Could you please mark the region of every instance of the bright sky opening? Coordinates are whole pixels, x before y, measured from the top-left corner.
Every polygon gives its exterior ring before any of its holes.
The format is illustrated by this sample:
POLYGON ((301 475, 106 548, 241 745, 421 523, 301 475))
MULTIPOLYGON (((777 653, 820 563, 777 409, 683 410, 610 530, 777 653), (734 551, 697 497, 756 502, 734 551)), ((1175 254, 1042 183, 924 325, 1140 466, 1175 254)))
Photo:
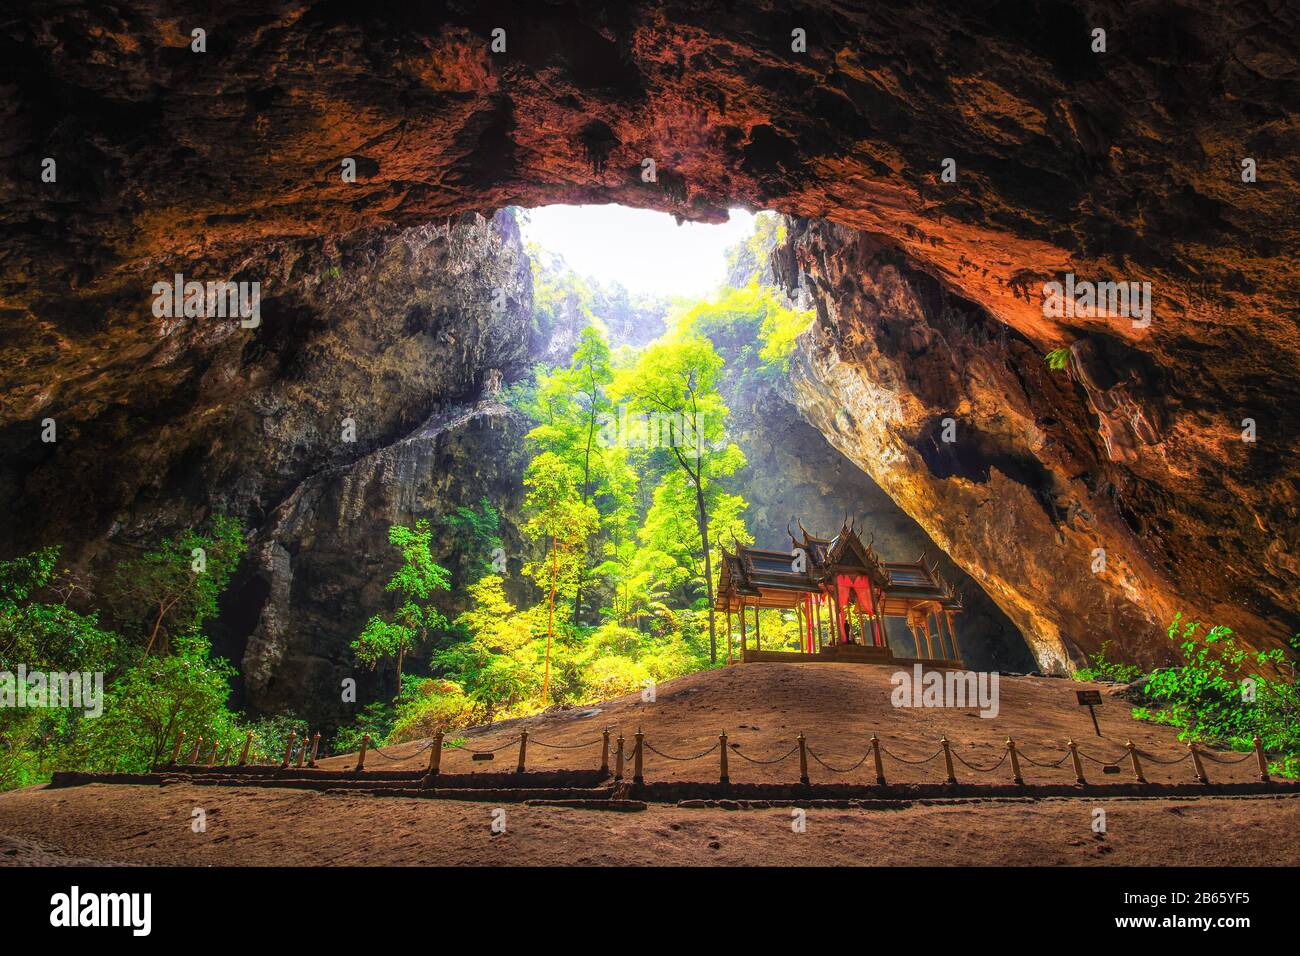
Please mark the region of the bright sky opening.
POLYGON ((731 209, 729 222, 717 225, 686 222, 679 226, 670 214, 615 205, 552 206, 529 209, 522 227, 523 238, 561 256, 575 273, 605 282, 617 281, 630 291, 664 295, 706 296, 725 279, 725 249, 752 233, 754 214, 740 209, 731 209))

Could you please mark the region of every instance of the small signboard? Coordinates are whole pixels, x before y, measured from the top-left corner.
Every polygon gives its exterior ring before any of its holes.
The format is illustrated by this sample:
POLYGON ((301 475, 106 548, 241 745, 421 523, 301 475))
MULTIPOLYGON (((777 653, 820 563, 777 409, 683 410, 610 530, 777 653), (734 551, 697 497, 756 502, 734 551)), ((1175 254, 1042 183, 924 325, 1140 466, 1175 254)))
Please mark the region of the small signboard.
POLYGON ((1101 706, 1103 702, 1100 691, 1096 690, 1080 690, 1076 692, 1079 706, 1088 706, 1097 737, 1101 735, 1095 712, 1095 706, 1101 706))
POLYGON ((472 761, 490 761, 494 759, 494 753, 489 753, 477 752, 472 754, 472 761))

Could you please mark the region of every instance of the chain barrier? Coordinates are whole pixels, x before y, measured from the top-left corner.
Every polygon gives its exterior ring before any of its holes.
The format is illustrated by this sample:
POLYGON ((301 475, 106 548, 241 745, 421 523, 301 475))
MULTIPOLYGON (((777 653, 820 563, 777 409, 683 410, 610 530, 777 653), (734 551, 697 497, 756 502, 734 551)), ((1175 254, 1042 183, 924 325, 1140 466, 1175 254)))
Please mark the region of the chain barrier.
POLYGON ((1070 758, 1070 754, 1068 750, 1062 755, 1061 759, 1054 763, 1045 763, 1039 762, 1029 757, 1022 751, 1017 748, 1017 752, 1018 758, 1033 766, 1048 769, 1055 769, 1060 767, 1070 758))
POLYGON ((529 746, 535 745, 550 749, 563 750, 574 750, 581 749, 603 743, 604 738, 599 738, 582 744, 568 745, 556 744, 548 743, 533 739, 530 735, 529 740, 529 746))
POLYGON ((1127 758, 1127 752, 1121 754, 1111 761, 1105 761, 1092 756, 1081 750, 1078 752, 1080 757, 1090 761, 1095 764, 1102 766, 1119 766, 1121 761, 1127 758))
MULTIPOLYGON (((1220 765, 1240 764, 1257 757, 1256 751, 1218 751, 1198 748, 1194 754, 1220 765)), ((689 762, 705 758, 719 750, 722 745, 720 740, 701 752, 690 755, 675 755, 659 750, 643 738, 641 744, 643 748, 663 759, 676 762, 689 762)), ((838 767, 826 761, 823 756, 805 745, 806 751, 818 765, 833 774, 849 774, 861 768, 874 753, 870 746, 859 760, 847 767, 838 767)), ((800 749, 798 741, 787 752, 770 759, 751 757, 736 744, 731 745, 729 752, 753 765, 772 766, 789 759, 800 749)), ((372 742, 365 751, 393 763, 410 760, 431 749, 436 742, 436 738, 403 755, 391 755, 372 742)), ((987 767, 972 763, 950 746, 948 751, 964 768, 977 773, 991 773, 1002 767, 1011 757, 1011 750, 1005 750, 996 762, 987 767)), ((1059 769, 1071 759, 1071 750, 1064 750, 1057 761, 1040 761, 1017 749, 1016 754, 1019 760, 1030 766, 1043 769, 1059 769)), ((606 736, 575 744, 559 744, 528 738, 529 744, 554 750, 571 751, 589 748, 606 742, 606 736)), ((943 745, 927 758, 913 759, 897 754, 880 743, 879 751, 893 760, 909 766, 922 766, 933 761, 945 752, 943 745)), ((1175 759, 1163 759, 1134 746, 1131 752, 1150 763, 1163 766, 1175 766, 1193 758, 1192 748, 1175 759)), ((492 748, 475 749, 458 743, 445 743, 445 747, 475 754, 493 754, 517 745, 523 739, 521 735, 492 748)), ((1074 752, 1081 758, 1101 767, 1119 767, 1131 754, 1127 751, 1108 761, 1076 748, 1074 752)), ((290 748, 289 760, 306 755, 309 741, 305 737, 290 748)), ((627 753, 629 757, 635 754, 635 743, 627 753)))
POLYGON ((454 743, 449 743, 444 746, 460 750, 474 754, 496 753, 518 743, 519 737, 506 742, 495 748, 478 750, 454 743))
POLYGON ((1137 752, 1142 759, 1158 765, 1175 765, 1190 759, 1192 755, 1190 750, 1181 757, 1174 760, 1162 760, 1145 751, 1135 748, 1135 752, 1137 752))
POLYGON ((792 749, 782 756, 772 760, 763 760, 749 757, 741 751, 738 747, 732 749, 732 753, 751 763, 759 765, 771 765, 779 763, 788 758, 798 751, 798 743, 792 749))
POLYGON ((430 741, 409 754, 401 756, 390 756, 384 753, 380 747, 374 744, 370 744, 367 750, 367 754, 376 754, 383 759, 393 762, 398 762, 416 757, 433 746, 433 740, 430 741))
POLYGON ((1228 765, 1237 764, 1256 757, 1256 755, 1253 751, 1242 754, 1238 759, 1227 760, 1215 755, 1219 752, 1204 750, 1198 750, 1199 755, 1212 761, 1219 764, 1228 765))
POLYGON ((933 754, 929 757, 922 760, 910 760, 895 754, 881 744, 881 751, 893 759, 905 764, 914 765, 922 765, 929 762, 939 756, 944 752, 942 746, 933 754))
POLYGON ((674 761, 691 761, 705 757, 717 750, 721 742, 716 743, 706 750, 698 754, 691 756, 675 756, 664 753, 655 748, 643 739, 642 744, 644 748, 666 759, 674 761))
POLYGON ((828 764, 814 751, 809 748, 808 753, 817 763, 827 770, 833 773, 844 774, 852 772, 862 766, 872 753, 869 748, 858 762, 847 768, 842 769, 836 768, 828 764))
POLYGON ((1010 750, 1004 750, 1002 756, 996 763, 989 767, 985 768, 974 765, 969 763, 964 759, 954 750, 951 754, 964 766, 973 771, 983 773, 988 773, 998 769, 1009 758, 1010 750))

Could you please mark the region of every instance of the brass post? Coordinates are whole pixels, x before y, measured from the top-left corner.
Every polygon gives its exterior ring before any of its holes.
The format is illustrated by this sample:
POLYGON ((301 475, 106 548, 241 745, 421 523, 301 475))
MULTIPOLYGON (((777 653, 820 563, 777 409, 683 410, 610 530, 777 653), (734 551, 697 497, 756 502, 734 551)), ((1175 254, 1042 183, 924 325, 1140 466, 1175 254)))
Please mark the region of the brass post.
POLYGON ((525 772, 526 754, 528 731, 522 730, 520 736, 520 743, 517 767, 516 772, 521 774, 525 772))
POLYGON ((440 771, 440 763, 443 747, 444 733, 439 731, 434 736, 430 746, 430 755, 427 773, 420 783, 424 787, 430 787, 440 771))
POLYGON ((170 763, 175 766, 179 757, 179 753, 184 741, 186 734, 182 729, 178 734, 174 746, 170 763))
POLYGON ((1136 748, 1132 741, 1128 740, 1125 745, 1130 757, 1132 768, 1135 778, 1138 783, 1146 783, 1136 748))
POLYGON ((215 766, 217 755, 219 747, 219 739, 214 738, 212 742, 212 748, 207 763, 208 766, 215 766))
POLYGON ((1006 744, 1013 774, 1013 782, 1018 785, 1024 785, 1024 780, 1021 771, 1018 756, 1014 742, 1011 738, 1007 738, 1006 744))
POLYGON ((633 784, 640 785, 644 784, 643 771, 643 735, 640 726, 635 734, 634 755, 634 765, 633 784))
POLYGON ((297 738, 296 731, 291 731, 286 747, 283 760, 281 764, 282 769, 289 767, 291 762, 291 756, 293 748, 297 738))
POLYGON ((800 783, 807 786, 810 782, 808 772, 806 741, 804 736, 801 732, 797 738, 800 760, 800 783))
POLYGON ((728 761, 728 752, 727 735, 724 730, 719 736, 720 750, 720 783, 724 785, 729 784, 728 761))
POLYGON ((308 766, 314 768, 316 767, 316 760, 320 739, 320 733, 316 732, 313 736, 310 758, 308 762, 308 766))
POLYGON ((200 749, 203 742, 203 736, 200 734, 196 739, 193 751, 186 762, 191 765, 197 765, 198 762, 200 749))
POLYGON ((616 742, 616 769, 614 778, 616 782, 622 781, 623 777, 624 763, 624 746, 625 740, 621 733, 616 742))
POLYGON ((242 748, 240 757, 238 763, 239 767, 247 764, 248 760, 249 752, 253 736, 253 732, 249 730, 246 734, 246 738, 242 748))
POLYGON ((370 742, 370 736, 368 733, 363 735, 361 747, 359 753, 359 758, 355 770, 357 772, 363 772, 366 755, 370 742))
POLYGON ((307 747, 307 735, 304 733, 301 743, 298 749, 297 763, 296 764, 297 768, 301 768, 304 766, 307 747))
POLYGON ((1067 747, 1070 751, 1073 767, 1076 774, 1076 782, 1081 785, 1086 783, 1083 770, 1076 743, 1072 739, 1067 742, 1067 747))
POLYGON ((887 783, 884 773, 879 740, 877 736, 873 734, 871 738, 871 742, 873 753, 877 785, 883 786, 887 783))
POLYGON ((945 757, 948 778, 947 784, 957 784, 950 746, 946 736, 941 739, 941 743, 945 757))
POLYGON ((609 753, 610 731, 608 727, 603 729, 601 763, 600 770, 602 774, 608 774, 609 768, 609 753))
POLYGON ((222 756, 221 765, 225 766, 229 765, 230 759, 232 754, 233 744, 228 742, 222 756))
POLYGON ((431 748, 430 761, 428 770, 429 776, 437 776, 440 772, 440 764, 444 741, 444 732, 440 731, 435 734, 431 748))
POLYGON ((1267 760, 1259 736, 1253 737, 1253 743, 1258 765, 1260 781, 1266 783, 1270 781, 1270 776, 1268 770, 1267 760))
POLYGON ((1202 763, 1200 754, 1196 748, 1196 741, 1191 741, 1188 746, 1191 753, 1193 762, 1195 769, 1197 781, 1203 784, 1208 784, 1209 781, 1202 763))

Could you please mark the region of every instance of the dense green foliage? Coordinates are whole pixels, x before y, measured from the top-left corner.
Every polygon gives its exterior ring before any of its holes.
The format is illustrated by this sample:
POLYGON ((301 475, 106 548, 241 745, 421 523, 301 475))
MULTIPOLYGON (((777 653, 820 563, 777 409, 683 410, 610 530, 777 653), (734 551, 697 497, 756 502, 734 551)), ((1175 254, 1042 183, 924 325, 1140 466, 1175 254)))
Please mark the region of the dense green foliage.
POLYGON ((399 607, 388 615, 376 614, 369 619, 361 634, 350 644, 359 662, 373 669, 382 659, 391 658, 395 663, 398 693, 400 698, 403 662, 407 652, 427 638, 431 629, 445 627, 445 619, 434 603, 434 592, 449 589, 449 571, 433 560, 431 549, 432 531, 428 519, 418 519, 413 528, 395 525, 389 528, 389 542, 402 554, 403 562, 386 585, 386 590, 401 597, 399 607))
POLYGON ((75 674, 80 702, 69 707, 71 697, 0 708, 0 789, 45 781, 54 770, 144 771, 168 758, 177 733, 233 746, 251 726, 227 708, 233 669, 227 661, 212 657, 210 645, 201 632, 202 624, 216 613, 218 597, 246 548, 242 526, 231 518, 215 516, 208 531, 190 529, 138 557, 122 562, 108 575, 107 598, 101 602, 81 580, 58 566, 58 548, 46 548, 0 565, 0 694, 14 694, 19 672, 68 688, 75 674), (100 623, 102 612, 113 627, 100 623))
POLYGON ((1145 692, 1154 702, 1151 706, 1134 708, 1134 717, 1180 728, 1180 739, 1195 739, 1238 750, 1250 750, 1257 735, 1267 751, 1278 755, 1270 771, 1287 777, 1300 777, 1300 700, 1294 674, 1288 672, 1283 650, 1252 652, 1240 646, 1232 629, 1221 625, 1205 629, 1200 622, 1188 621, 1178 614, 1168 628, 1169 639, 1178 642, 1182 663, 1157 670, 1148 677, 1145 692))

